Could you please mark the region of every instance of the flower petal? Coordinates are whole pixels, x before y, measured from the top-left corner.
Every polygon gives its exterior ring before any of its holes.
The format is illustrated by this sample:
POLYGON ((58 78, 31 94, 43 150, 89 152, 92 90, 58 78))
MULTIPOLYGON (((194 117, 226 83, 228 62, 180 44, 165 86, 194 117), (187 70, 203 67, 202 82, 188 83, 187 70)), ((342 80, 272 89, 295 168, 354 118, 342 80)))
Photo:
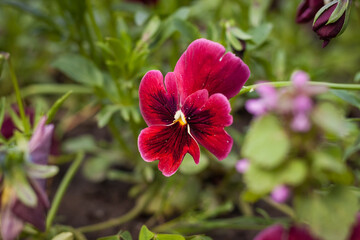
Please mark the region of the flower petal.
POLYGON ((54 125, 50 124, 46 125, 46 121, 47 119, 44 115, 40 120, 29 142, 29 147, 31 162, 35 163, 36 164, 47 164, 51 145, 51 141, 54 128, 54 125))
POLYGON ((280 240, 285 239, 286 234, 285 230, 283 226, 279 224, 277 224, 269 227, 268 227, 259 233, 254 239, 255 240, 280 240))
POLYGON ((188 134, 187 125, 181 125, 180 123, 176 123, 170 126, 151 126, 141 131, 138 140, 138 145, 141 156, 144 160, 149 162, 159 160, 158 168, 166 176, 171 176, 177 171, 186 153, 191 154, 194 159, 195 163, 199 163, 200 151, 198 145, 194 139, 188 134))
POLYGON ((11 210, 11 207, 12 206, 8 205, 1 209, 1 233, 2 239, 7 240, 14 240, 21 232, 23 228, 23 221, 13 214, 11 210))
POLYGON ((190 131, 195 140, 202 145, 220 160, 225 159, 231 150, 233 142, 232 138, 228 135, 224 129, 224 127, 231 125, 233 120, 231 115, 229 114, 231 109, 228 99, 223 95, 218 93, 211 96, 206 101, 207 93, 205 90, 200 90, 189 96, 186 100, 182 108, 190 127, 190 131))
POLYGON ((160 124, 165 125, 171 124, 174 120, 174 116, 178 108, 178 94, 176 84, 176 78, 174 73, 168 73, 165 78, 165 85, 164 87, 163 77, 160 71, 153 70, 146 73, 141 82, 139 87, 140 109, 144 119, 148 126, 156 125, 160 124))
POLYGON ((207 89, 210 95, 217 93, 223 93, 228 99, 236 95, 249 77, 251 75, 248 67, 242 60, 231 53, 225 53, 225 49, 221 44, 205 39, 199 39, 192 42, 180 58, 175 67, 174 71, 178 76, 178 86, 182 104, 185 101, 186 97, 200 89, 207 89))

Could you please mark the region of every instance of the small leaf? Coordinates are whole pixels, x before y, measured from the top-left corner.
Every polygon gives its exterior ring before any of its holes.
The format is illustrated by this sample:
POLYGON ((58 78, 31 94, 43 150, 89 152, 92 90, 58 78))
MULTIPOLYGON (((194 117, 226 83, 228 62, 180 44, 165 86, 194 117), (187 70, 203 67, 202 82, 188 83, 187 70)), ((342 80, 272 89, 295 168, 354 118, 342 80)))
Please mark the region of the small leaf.
POLYGON ((346 240, 349 233, 356 218, 356 214, 358 210, 358 199, 355 193, 351 189, 350 187, 340 186, 336 186, 325 192, 320 193, 316 191, 309 196, 299 196, 295 198, 294 204, 297 215, 300 221, 306 222, 313 232, 325 240, 346 240))
POLYGON ((29 183, 25 177, 22 172, 17 172, 14 176, 14 181, 12 184, 13 189, 14 189, 17 196, 22 203, 29 207, 34 208, 37 204, 37 199, 38 201, 36 194, 29 183))
POLYGON ((155 240, 185 240, 185 238, 183 236, 175 234, 157 234, 155 238, 155 240))
POLYGON ((328 133, 333 134, 336 136, 341 137, 345 137, 348 133, 347 123, 346 123, 345 119, 339 110, 333 104, 327 103, 324 103, 317 105, 312 114, 312 117, 315 123, 321 128, 328 133))
POLYGON ((143 32, 142 38, 141 39, 146 42, 147 41, 153 37, 158 30, 161 24, 161 21, 159 17, 157 16, 153 16, 155 17, 152 17, 146 26, 143 32))
POLYGON ((103 108, 102 108, 96 116, 98 123, 98 127, 101 128, 102 128, 107 125, 114 113, 121 110, 121 106, 115 105, 107 105, 103 108))
POLYGON ((250 129, 246 135, 242 151, 245 158, 247 158, 253 163, 265 168, 272 168, 276 167, 284 161, 289 150, 290 146, 289 139, 277 118, 271 115, 267 115, 257 119, 251 124, 250 129))
POLYGON ((195 163, 191 155, 190 154, 186 154, 184 158, 182 163, 179 168, 180 172, 186 175, 192 175, 197 174, 203 171, 207 167, 209 163, 208 159, 204 154, 200 155, 200 159, 198 164, 195 164, 195 163))
POLYGON ((81 55, 72 54, 68 54, 62 56, 55 60, 52 64, 53 67, 58 69, 64 73, 73 80, 86 85, 91 86, 101 86, 103 82, 103 77, 101 72, 93 62, 88 59, 81 56, 81 55))
POLYGON ((233 48, 238 51, 241 51, 243 48, 242 43, 241 45, 240 40, 235 37, 231 32, 227 31, 226 33, 226 37, 227 39, 230 43, 233 48))
POLYGON ((57 112, 61 106, 70 95, 71 95, 72 91, 71 90, 69 91, 56 101, 48 112, 47 115, 47 124, 49 124, 52 120, 57 112))
POLYGON ((360 109, 360 97, 354 94, 349 92, 350 91, 342 90, 330 90, 331 94, 332 93, 346 102, 360 109))
POLYGON ((327 25, 335 22, 343 15, 347 8, 349 3, 349 0, 340 0, 342 1, 337 1, 338 3, 335 9, 330 16, 328 22, 325 24, 327 25))
POLYGON ((26 165, 26 171, 29 176, 35 178, 40 178, 44 179, 45 178, 49 178, 55 176, 58 172, 58 167, 53 165, 48 165, 36 164, 28 162, 26 165))
POLYGON ((143 225, 140 231, 139 238, 139 240, 150 240, 155 236, 154 233, 153 233, 144 225, 143 225))
POLYGON ((73 233, 69 232, 63 232, 59 234, 52 238, 52 240, 73 240, 74 238, 74 237, 73 233))

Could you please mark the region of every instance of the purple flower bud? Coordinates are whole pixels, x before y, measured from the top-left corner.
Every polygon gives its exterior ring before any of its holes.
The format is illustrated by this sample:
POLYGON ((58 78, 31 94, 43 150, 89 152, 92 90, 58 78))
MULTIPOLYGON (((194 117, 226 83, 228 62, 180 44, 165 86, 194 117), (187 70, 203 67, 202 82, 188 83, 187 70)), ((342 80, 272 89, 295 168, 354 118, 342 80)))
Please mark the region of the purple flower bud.
POLYGON ((52 136, 54 127, 52 124, 46 125, 46 121, 47 119, 46 117, 42 117, 39 122, 29 142, 29 148, 31 160, 33 163, 40 164, 47 164, 48 160, 48 156, 50 151, 51 143, 52 136))
POLYGON ((315 21, 313 25, 313 31, 315 31, 322 41, 323 40, 324 40, 323 45, 323 47, 326 47, 330 40, 338 35, 341 31, 343 27, 345 20, 346 10, 343 14, 338 20, 332 23, 328 24, 326 23, 328 22, 331 15, 337 6, 337 3, 328 7, 315 21))
POLYGON ((300 89, 306 87, 308 82, 310 81, 310 77, 309 76, 306 72, 300 70, 296 71, 292 74, 291 79, 293 86, 300 89))
POLYGON ((235 166, 237 171, 240 173, 245 173, 248 169, 250 165, 250 161, 249 163, 248 159, 243 159, 239 160, 236 164, 236 166, 235 166))
POLYGON ((307 115, 308 114, 302 113, 298 113, 300 114, 296 114, 293 118, 291 125, 292 130, 296 132, 305 132, 309 130, 311 126, 310 120, 309 119, 307 115))
POLYGON ((287 186, 283 185, 278 185, 280 186, 275 187, 272 192, 271 194, 271 198, 276 202, 281 203, 285 202, 290 196, 290 190, 287 186))
POLYGON ((318 11, 324 5, 324 1, 322 0, 304 0, 299 6, 297 11, 296 22, 299 23, 305 23, 311 21, 315 16, 318 11))

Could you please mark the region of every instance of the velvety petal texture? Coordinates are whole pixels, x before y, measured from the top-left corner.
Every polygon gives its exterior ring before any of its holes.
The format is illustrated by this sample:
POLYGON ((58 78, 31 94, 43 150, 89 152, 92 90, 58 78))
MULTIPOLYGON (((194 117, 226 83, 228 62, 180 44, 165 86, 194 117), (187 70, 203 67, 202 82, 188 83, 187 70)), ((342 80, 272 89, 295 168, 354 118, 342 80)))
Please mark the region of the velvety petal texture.
POLYGON ((311 235, 309 231, 305 228, 301 226, 291 226, 290 229, 285 229, 282 225, 278 224, 269 227, 260 232, 254 239, 255 240, 319 240, 311 235))
POLYGON ((198 143, 202 145, 220 160, 226 158, 232 148, 233 140, 223 128, 231 125, 233 120, 230 114, 231 109, 228 99, 236 95, 249 77, 250 73, 247 65, 243 63, 241 59, 230 53, 225 53, 225 48, 220 44, 204 39, 199 39, 192 43, 178 61, 174 71, 167 74, 164 83, 162 74, 158 71, 149 71, 142 79, 139 89, 140 109, 148 128, 142 130, 138 138, 138 145, 141 156, 144 160, 149 162, 159 160, 158 169, 166 176, 170 176, 176 172, 187 152, 193 157, 196 164, 199 162, 200 154, 198 143))
POLYGON ((200 151, 198 146, 194 139, 189 135, 187 126, 183 126, 179 123, 176 123, 170 126, 151 126, 141 131, 138 141, 139 150, 143 159, 148 162, 156 160, 159 160, 159 170, 166 176, 171 176, 177 171, 186 153, 190 153, 194 159, 195 163, 199 163, 200 151))
POLYGON ((190 127, 190 131, 193 137, 202 145, 220 160, 226 158, 232 147, 233 142, 232 138, 229 136, 223 128, 231 125, 233 120, 231 115, 229 114, 231 109, 229 102, 225 96, 221 94, 214 94, 208 98, 208 94, 206 90, 200 90, 188 97, 185 102, 182 108, 190 127), (201 106, 203 102, 206 102, 201 106))
POLYGON ((175 67, 174 72, 179 75, 178 86, 182 104, 188 96, 198 90, 204 89, 208 90, 209 94, 221 93, 229 99, 236 95, 250 76, 250 72, 248 67, 242 60, 231 53, 225 53, 225 49, 221 44, 204 39, 199 39, 192 42, 180 58, 175 67))
POLYGON ((163 124, 167 125, 172 123, 174 119, 175 114, 178 109, 178 93, 176 83, 176 78, 174 73, 167 73, 165 81, 165 87, 164 84, 163 75, 158 71, 153 70, 148 72, 143 78, 141 82, 139 87, 140 109, 144 119, 148 126, 155 125, 163 124))

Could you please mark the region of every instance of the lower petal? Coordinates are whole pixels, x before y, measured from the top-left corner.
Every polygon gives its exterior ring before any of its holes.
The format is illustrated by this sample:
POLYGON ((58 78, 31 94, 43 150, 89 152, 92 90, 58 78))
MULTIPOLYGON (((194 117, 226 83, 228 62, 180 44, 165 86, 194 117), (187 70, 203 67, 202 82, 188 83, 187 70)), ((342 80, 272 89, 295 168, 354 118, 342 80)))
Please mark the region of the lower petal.
POLYGON ((141 156, 144 160, 149 162, 159 160, 158 168, 166 176, 171 176, 177 171, 186 153, 191 154, 194 159, 195 163, 199 162, 200 153, 199 148, 196 142, 188 133, 187 125, 182 126, 178 123, 168 126, 151 126, 141 131, 138 140, 138 145, 141 156))

